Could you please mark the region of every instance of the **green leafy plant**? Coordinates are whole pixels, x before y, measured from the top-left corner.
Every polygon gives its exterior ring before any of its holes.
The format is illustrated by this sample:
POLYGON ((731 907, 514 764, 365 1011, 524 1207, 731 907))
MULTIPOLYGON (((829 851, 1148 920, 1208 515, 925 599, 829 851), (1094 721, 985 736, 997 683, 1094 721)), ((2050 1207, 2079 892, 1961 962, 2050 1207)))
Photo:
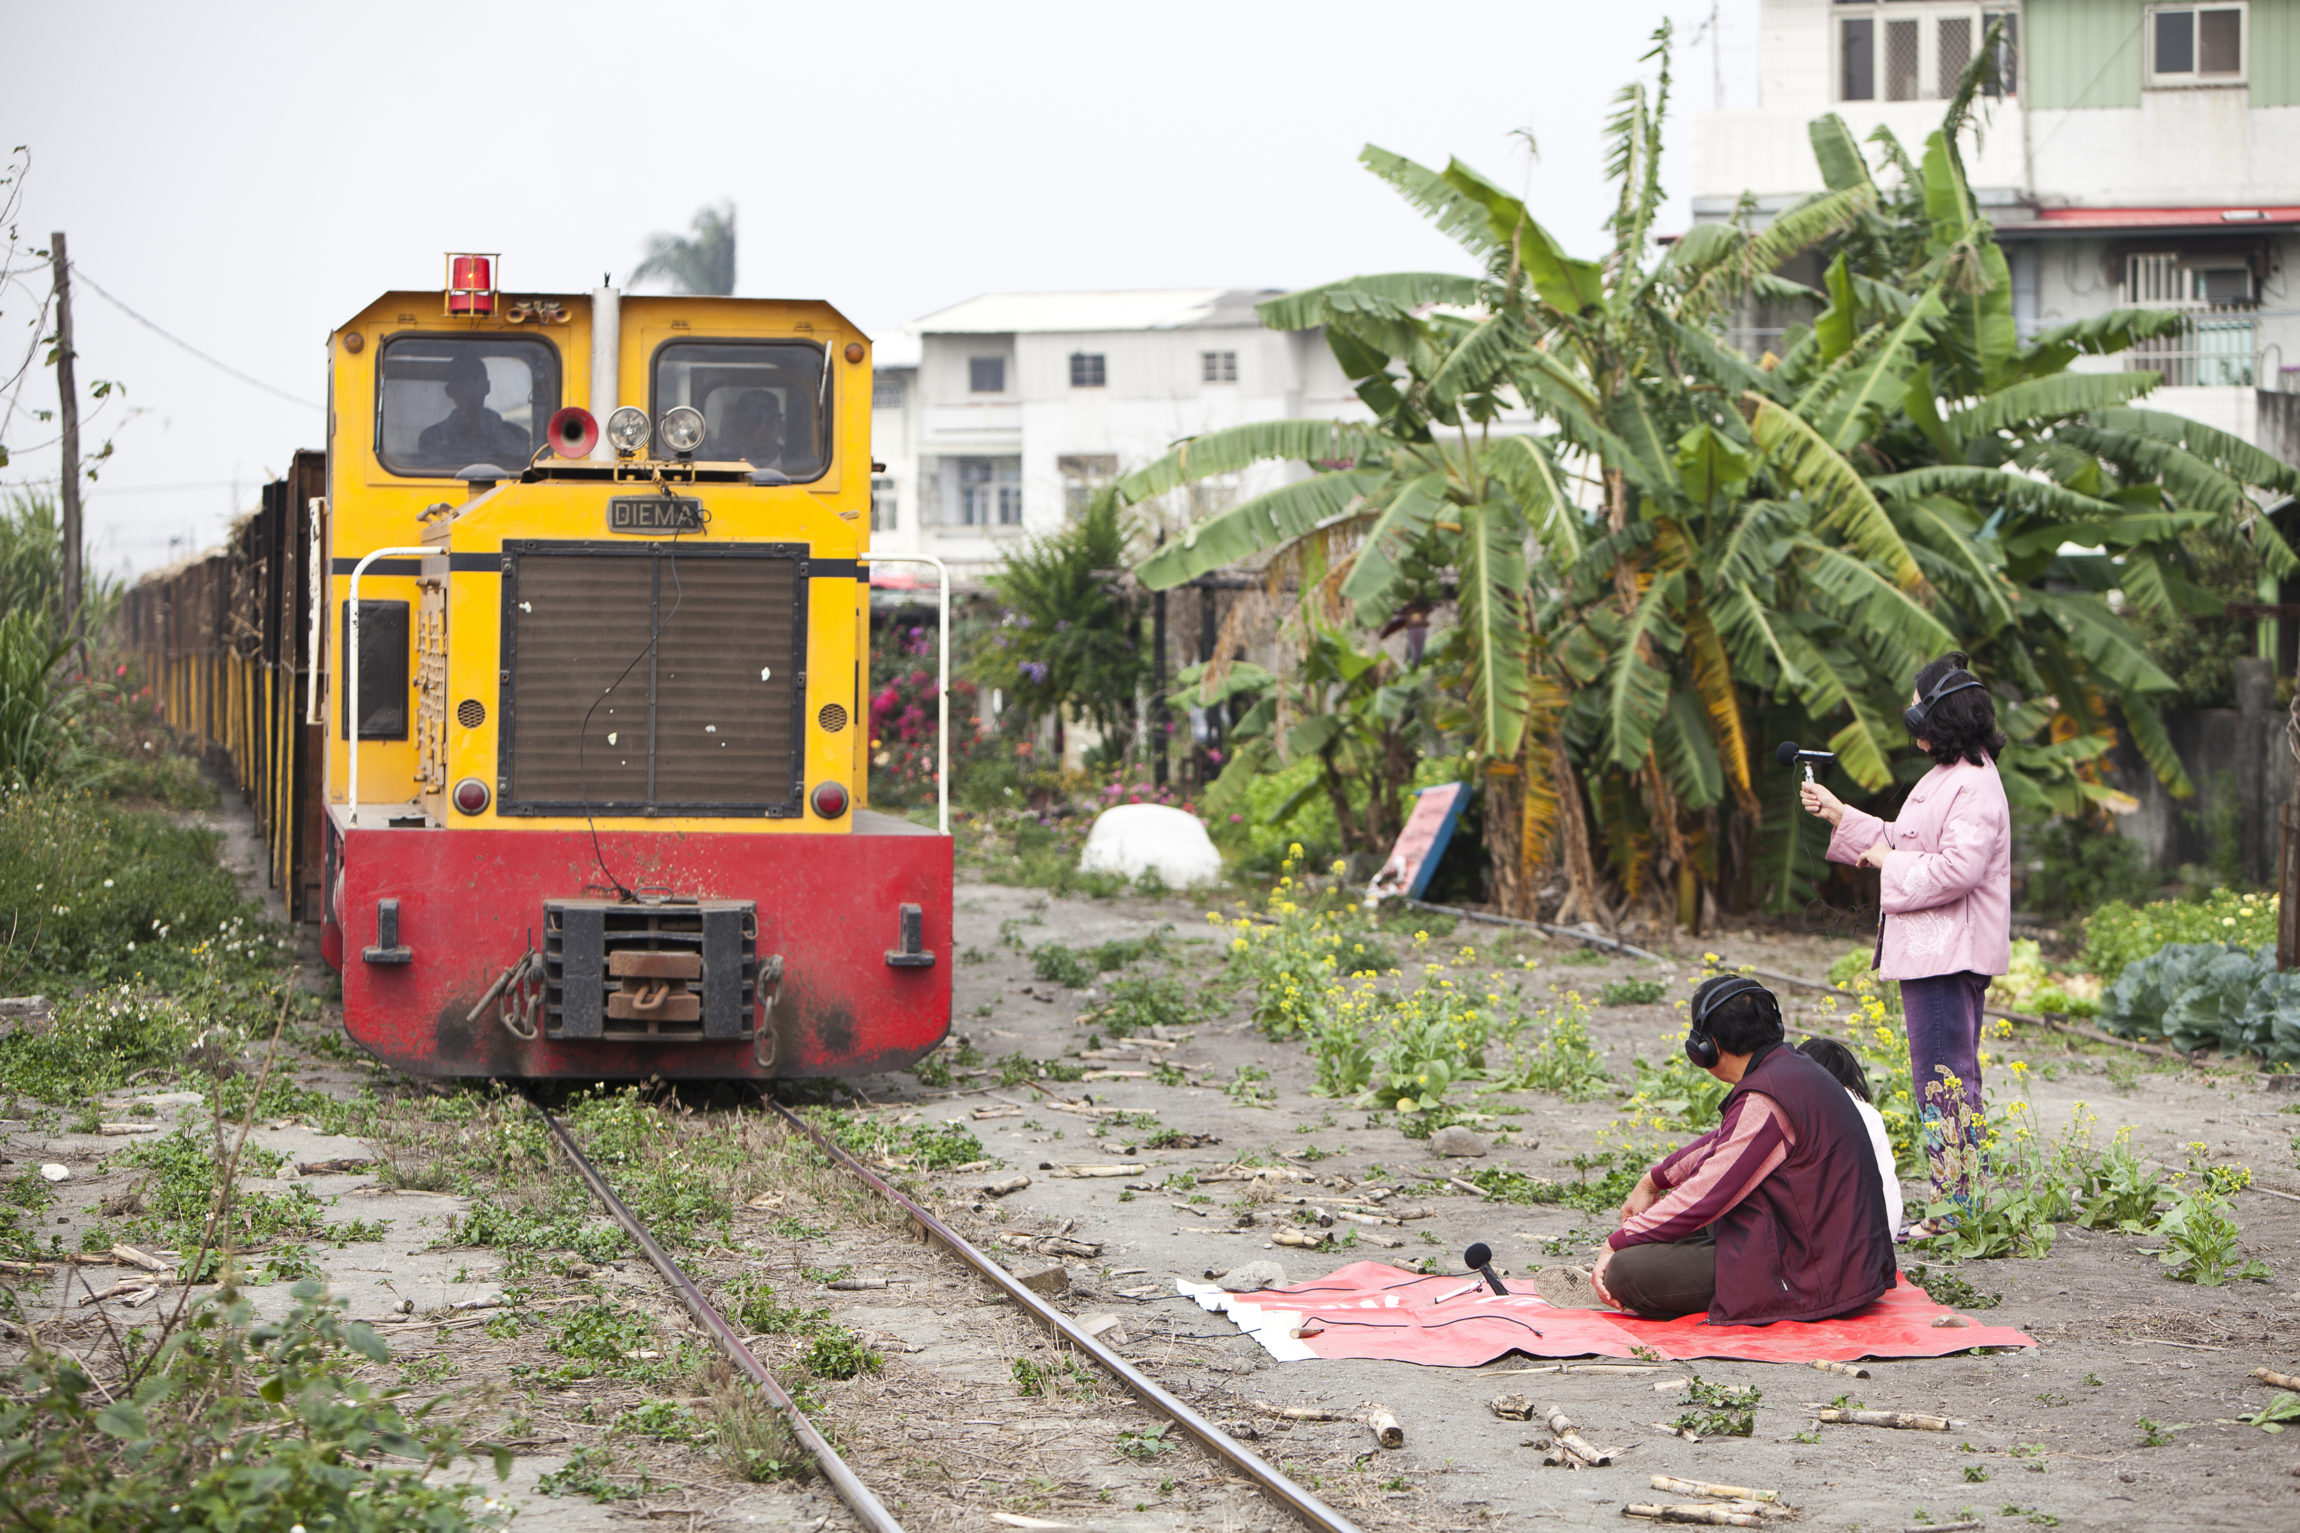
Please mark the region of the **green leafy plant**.
POLYGON ((1600 1004, 1610 1007, 1616 1006, 1650 1004, 1661 999, 1667 989, 1662 981, 1649 979, 1632 979, 1605 983, 1600 992, 1600 1004))
POLYGON ((883 1360, 878 1352, 870 1348, 851 1330, 838 1326, 827 1326, 818 1332, 802 1356, 801 1361, 810 1371, 823 1378, 840 1380, 851 1379, 865 1372, 876 1374, 881 1371, 883 1360))
POLYGON ((1169 1421, 1161 1421, 1152 1426, 1140 1429, 1121 1429, 1117 1435, 1117 1445, 1120 1452, 1131 1458, 1144 1461, 1155 1459, 1168 1448, 1167 1435, 1173 1424, 1169 1421))
POLYGON ((1762 1398, 1762 1390, 1754 1386, 1737 1387, 1704 1380, 1696 1374, 1691 1377, 1678 1403, 1689 1408, 1680 1413, 1674 1424, 1679 1430, 1690 1430, 1702 1436, 1751 1436, 1754 1430, 1755 1410, 1762 1398))
POLYGON ((1995 1292, 1984 1294, 1968 1282, 1951 1272, 1934 1270, 1925 1264, 1903 1267, 1903 1274, 1909 1283, 1925 1292, 1935 1302, 1956 1310, 1983 1310, 1993 1308, 2001 1303, 2003 1294, 1995 1292))
POLYGON ((105 1533, 124 1528, 320 1527, 370 1533, 418 1527, 443 1533, 498 1526, 510 1515, 500 1502, 470 1505, 479 1488, 448 1473, 476 1455, 492 1455, 498 1476, 509 1474, 509 1451, 470 1441, 443 1398, 418 1404, 355 1376, 363 1367, 388 1361, 388 1349, 370 1328, 348 1319, 314 1281, 293 1286, 289 1311, 280 1321, 260 1321, 246 1297, 229 1286, 193 1307, 150 1356, 129 1368, 129 1382, 100 1389, 74 1356, 37 1344, 13 1373, 8 1401, 0 1406, 0 1455, 4 1455, 10 1523, 61 1533, 105 1533))
POLYGON ((2173 1280, 2216 1287, 2233 1280, 2267 1280, 2270 1274, 2265 1262, 2241 1257, 2239 1231, 2232 1202, 2208 1189, 2194 1191, 2174 1190, 2170 1205, 2153 1232, 2166 1243, 2154 1253, 2173 1280))
POLYGON ((2279 1434, 2287 1423, 2300 1422, 2300 1393, 2279 1390, 2260 1411, 2242 1418, 2243 1424, 2255 1426, 2266 1432, 2279 1434))
POLYGON ((617 1474, 615 1455, 609 1448, 577 1447, 564 1465, 537 1478, 537 1492, 554 1497, 583 1497, 604 1504, 639 1498, 653 1492, 656 1483, 644 1472, 634 1475, 617 1474))

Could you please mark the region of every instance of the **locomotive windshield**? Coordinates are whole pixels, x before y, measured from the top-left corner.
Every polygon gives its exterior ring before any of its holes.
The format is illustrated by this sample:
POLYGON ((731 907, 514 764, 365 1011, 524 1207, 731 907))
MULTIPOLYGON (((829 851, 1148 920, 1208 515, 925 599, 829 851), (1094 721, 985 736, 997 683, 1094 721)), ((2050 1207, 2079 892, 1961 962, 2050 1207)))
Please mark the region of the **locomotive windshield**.
POLYGON ((543 441, 546 423, 558 406, 560 388, 556 350, 546 342, 522 338, 414 335, 394 337, 383 346, 378 365, 378 456, 388 471, 408 476, 452 476, 469 467, 490 463, 513 474, 523 469, 543 441))
POLYGON ((654 360, 653 417, 658 420, 673 407, 688 404, 703 413, 707 437, 695 456, 707 461, 747 461, 756 469, 774 470, 795 484, 819 479, 827 468, 828 443, 822 386, 823 348, 803 342, 674 342, 659 348, 654 360))

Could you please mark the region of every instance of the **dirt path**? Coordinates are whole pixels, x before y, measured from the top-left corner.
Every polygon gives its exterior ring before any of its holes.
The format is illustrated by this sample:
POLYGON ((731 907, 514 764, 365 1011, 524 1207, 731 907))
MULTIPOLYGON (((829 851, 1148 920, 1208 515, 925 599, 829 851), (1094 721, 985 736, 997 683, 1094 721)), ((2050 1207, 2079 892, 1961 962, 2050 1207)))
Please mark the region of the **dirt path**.
MULTIPOLYGON (((1315 1096, 1308 1052, 1250 1029, 1225 991, 1202 900, 1051 900, 1026 889, 971 884, 959 890, 955 1030, 989 1059, 1072 1057, 1088 1044, 1095 996, 1034 979, 1027 949, 1168 932, 1177 972, 1219 1013, 1164 1054, 1189 1084, 1123 1077, 1058 1087, 1208 1141, 1190 1149, 1148 1150, 1141 1118, 1095 1138, 1092 1119, 1058 1112, 1028 1086, 933 1092, 908 1075, 855 1082, 866 1098, 922 1125, 958 1119, 1033 1186, 999 1202, 978 1195, 987 1172, 924 1179, 972 1239, 1055 1233, 1102 1249, 1067 1265, 1071 1311, 1115 1314, 1126 1353, 1216 1419, 1253 1423, 1262 1450, 1369 1528, 1458 1528, 1487 1521, 1615 1527, 1655 1473, 1778 1488, 1818 1528, 1893 1528, 1971 1510, 1994 1526, 2264 1528, 2300 1518, 2300 1442, 2232 1423, 2268 1400, 2251 1368, 2300 1369, 2300 1203, 2257 1190, 2239 1198, 2246 1243, 2275 1270, 2270 1281, 2205 1290, 2169 1281, 2138 1239, 2066 1229, 2047 1258, 1966 1264, 1958 1274, 2004 1301, 1982 1318, 2028 1331, 2037 1350, 1881 1364, 1861 1383, 1779 1365, 1710 1363, 1702 1377, 1765 1390, 1754 1437, 1688 1444, 1652 1430, 1674 1407, 1643 1378, 1529 1378, 1371 1362, 1277 1362, 1220 1318, 1172 1295, 1172 1279, 1274 1256, 1296 1281, 1365 1256, 1456 1270, 1463 1246, 1485 1239, 1509 1272, 1586 1255, 1610 1222, 1558 1206, 1511 1206, 1414 1187, 1435 1214, 1336 1254, 1273 1247, 1270 1200, 1315 1181, 1135 1191, 1254 1155, 1309 1179, 1365 1181, 1377 1166, 1405 1184, 1442 1165, 1386 1118, 1315 1096), (1563 1407, 1598 1441, 1631 1445, 1618 1466, 1579 1474, 1541 1467, 1526 1423, 1495 1420, 1485 1402, 1508 1388, 1563 1407), (1843 1393, 1874 1407, 1940 1412, 1971 1423, 1948 1435, 1830 1426, 1814 1442, 1805 1403, 1843 1393), (1377 1450, 1361 1426, 1272 1422, 1254 1402, 1391 1408, 1407 1426, 1403 1450, 1377 1450), (1053 1180, 1041 1163, 1116 1160, 1127 1144, 1147 1171, 1122 1180, 1053 1180), (2171 1447, 2139 1447, 2141 1416, 2178 1428, 2171 1447), (1242 1072, 1268 1071, 1262 1090, 1224 1091, 1242 1072)), ((331 1288, 392 1341, 388 1382, 493 1386, 522 1450, 509 1491, 525 1528, 677 1527, 837 1527, 847 1519, 821 1488, 748 1484, 684 1445, 615 1426, 666 1388, 624 1376, 567 1377, 564 1314, 602 1301, 640 1315, 667 1347, 695 1337, 645 1264, 449 1245, 449 1229, 490 1189, 432 1190, 409 1144, 446 1145, 470 1100, 413 1093, 352 1060, 298 1058, 297 1079, 340 1096, 380 1086, 422 1134, 387 1123, 365 1140, 288 1121, 257 1127, 290 1174, 252 1189, 304 1182, 345 1217, 388 1221, 384 1238, 314 1252, 331 1288), (612 1452, 627 1489, 652 1476, 652 1489, 615 1505, 536 1491, 537 1481, 590 1449, 612 1452), (292 1167, 339 1158, 380 1162, 368 1171, 295 1177, 292 1167), (509 1298, 521 1323, 495 1326, 469 1306, 509 1298)), ((823 1388, 821 1402, 863 1474, 904 1501, 908 1526, 987 1527, 990 1510, 1112 1529, 1285 1526, 1270 1505, 1187 1446, 1143 1443, 1149 1417, 1111 1389, 1067 1373, 1039 1396, 1017 1393, 1016 1360, 1060 1370, 1063 1360, 1018 1316, 855 1199, 810 1183, 821 1225, 764 1196, 738 1209, 735 1249, 695 1262, 711 1283, 770 1277, 783 1302, 824 1308, 881 1352, 882 1372, 823 1388), (831 1291, 819 1279, 834 1268, 891 1280, 884 1290, 831 1291)), ((2038 1116, 2051 1129, 2080 1101, 2173 1165, 2195 1144, 2295 1191, 2293 1103, 2246 1072, 2137 1068, 2128 1056, 2027 1038, 2002 1050, 2028 1062, 2038 1116)), ((1668 1045, 1701 952, 1817 978, 1847 941, 1725 934, 1687 947, 1664 973, 1642 963, 1568 964, 1565 946, 1463 925, 1447 942, 1476 944, 1481 962, 1529 977, 1528 999, 1632 977, 1669 980, 1668 1001, 1596 1010, 1591 1031, 1617 1081, 1668 1045)), ((1615 1116, 1615 1103, 1516 1093, 1484 1102, 1495 1163, 1559 1178, 1615 1116)), ((5 1155, 70 1168, 50 1217, 67 1248, 138 1175, 106 1164, 123 1140, 7 1124, 5 1155)), ((64 1314, 91 1346, 106 1316, 130 1326, 150 1312, 62 1299, 60 1275, 20 1296, 64 1314)), ((103 1104, 105 1121, 204 1113, 191 1095, 142 1091, 103 1104)), ((240 817, 223 814, 227 862, 258 866, 240 817)), ((131 1272, 86 1266, 70 1271, 75 1299, 131 1272)), ((693 1132, 762 1134, 706 1112, 693 1132)), ((798 1355, 796 1334, 761 1341, 777 1363, 798 1355)), ((287 1302, 277 1285, 251 1290, 268 1312, 287 1302)))

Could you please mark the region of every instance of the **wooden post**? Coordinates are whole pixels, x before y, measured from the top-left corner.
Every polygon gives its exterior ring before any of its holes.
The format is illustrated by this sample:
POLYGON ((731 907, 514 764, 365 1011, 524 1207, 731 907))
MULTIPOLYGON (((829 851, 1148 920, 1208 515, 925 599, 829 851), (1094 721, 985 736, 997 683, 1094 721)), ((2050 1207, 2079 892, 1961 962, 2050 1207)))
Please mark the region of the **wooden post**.
POLYGON ((2278 939, 2277 963, 2279 970, 2289 971, 2300 967, 2300 806, 2288 800, 2281 808, 2282 833, 2281 840, 2282 851, 2279 884, 2278 939))
POLYGON ((62 611, 64 635, 79 638, 83 540, 79 477, 78 404, 76 387, 66 234, 59 230, 51 236, 52 283, 57 310, 57 378, 60 400, 60 436, 59 497, 62 543, 62 611))

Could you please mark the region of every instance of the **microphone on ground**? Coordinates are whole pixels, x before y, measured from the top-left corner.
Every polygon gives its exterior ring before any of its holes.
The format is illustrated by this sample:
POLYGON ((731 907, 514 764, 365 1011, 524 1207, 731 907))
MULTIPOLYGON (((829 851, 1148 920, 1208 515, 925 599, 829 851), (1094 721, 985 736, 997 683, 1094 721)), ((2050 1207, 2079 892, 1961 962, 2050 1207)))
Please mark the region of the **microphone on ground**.
POLYGON ((1489 1244, 1478 1242, 1469 1246, 1464 1254, 1465 1265, 1481 1274, 1495 1295, 1506 1296, 1509 1291, 1491 1267, 1492 1254, 1489 1244))

